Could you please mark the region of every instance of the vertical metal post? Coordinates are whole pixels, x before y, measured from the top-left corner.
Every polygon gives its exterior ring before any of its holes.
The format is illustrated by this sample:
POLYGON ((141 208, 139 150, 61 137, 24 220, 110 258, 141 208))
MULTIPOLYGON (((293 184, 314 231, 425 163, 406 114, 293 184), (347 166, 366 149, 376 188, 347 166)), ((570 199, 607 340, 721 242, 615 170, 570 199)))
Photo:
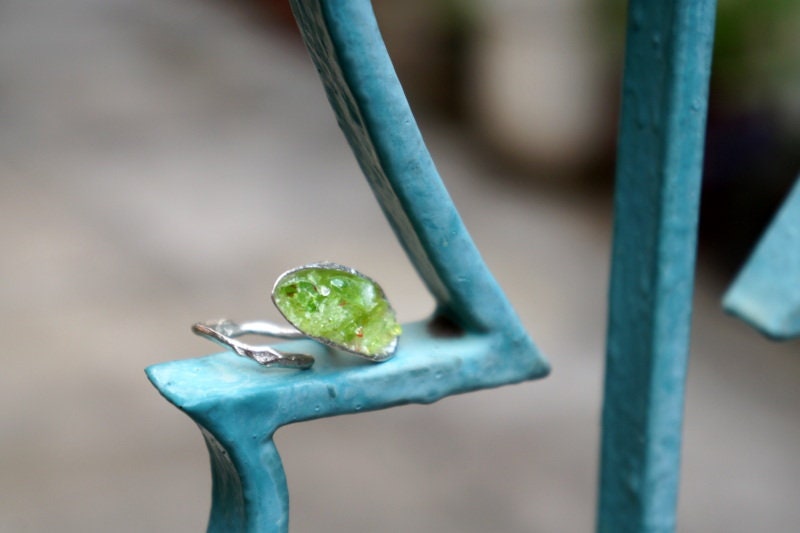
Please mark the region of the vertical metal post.
POLYGON ((684 387, 688 351, 702 157, 714 23, 715 0, 632 0, 629 5, 626 53, 616 179, 615 218, 609 309, 598 523, 598 532, 673 532, 678 490, 684 387))

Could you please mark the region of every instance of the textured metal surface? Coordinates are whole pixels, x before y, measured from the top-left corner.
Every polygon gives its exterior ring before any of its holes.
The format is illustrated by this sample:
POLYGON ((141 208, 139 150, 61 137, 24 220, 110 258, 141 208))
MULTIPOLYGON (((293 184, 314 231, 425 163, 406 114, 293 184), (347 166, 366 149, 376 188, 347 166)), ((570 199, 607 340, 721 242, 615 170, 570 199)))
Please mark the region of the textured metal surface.
POLYGON ((229 352, 201 358, 160 364, 147 368, 148 376, 164 396, 198 423, 203 430, 212 459, 213 498, 209 531, 285 531, 288 514, 288 497, 285 478, 272 439, 274 432, 285 424, 329 416, 354 413, 410 403, 430 403, 450 394, 517 381, 531 369, 504 363, 516 347, 510 346, 504 336, 468 333, 453 337, 432 335, 424 323, 408 324, 396 357, 382 364, 375 364, 345 355, 332 353, 314 341, 297 341, 279 346, 282 350, 310 353, 318 361, 307 371, 269 369, 229 352))
POLYGON ((147 368, 148 377, 164 396, 194 419, 202 428, 211 456, 213 493, 209 531, 286 532, 289 502, 285 477, 271 436, 278 427, 291 422, 378 409, 411 402, 429 403, 447 395, 544 377, 549 369, 481 259, 439 177, 418 130, 384 46, 369 1, 327 2, 299 0, 291 4, 336 116, 378 200, 407 254, 437 301, 437 310, 430 322, 406 325, 394 359, 378 365, 342 358, 310 340, 286 343, 281 350, 313 354, 317 361, 311 370, 300 372, 266 368, 228 353, 192 360, 167 363, 147 368))
POLYGON ((384 46, 368 0, 341 2, 307 1, 292 1, 297 21, 343 132, 397 236, 443 312, 465 327, 478 330, 508 328, 509 318, 513 313, 483 263, 440 179, 420 133, 384 46))
POLYGON ((769 337, 780 340, 800 336, 800 177, 747 262, 726 294, 723 303, 725 309, 743 319, 769 337))
POLYGON ((629 13, 616 183, 614 236, 610 293, 603 426, 598 531, 611 533, 632 532, 673 532, 678 488, 684 389, 689 339, 701 167, 714 22, 714 0, 632 0, 629 13))

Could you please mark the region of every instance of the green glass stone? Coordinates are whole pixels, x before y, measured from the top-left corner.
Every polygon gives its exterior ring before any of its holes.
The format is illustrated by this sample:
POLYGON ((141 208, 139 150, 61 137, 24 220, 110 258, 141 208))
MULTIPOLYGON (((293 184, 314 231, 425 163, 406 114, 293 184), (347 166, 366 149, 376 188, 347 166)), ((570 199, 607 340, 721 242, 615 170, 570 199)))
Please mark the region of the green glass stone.
POLYGON ((322 342, 376 361, 386 360, 394 353, 398 337, 402 330, 382 289, 376 282, 352 269, 331 263, 321 263, 298 268, 285 273, 276 282, 271 296, 277 308, 292 325, 305 334, 322 342))

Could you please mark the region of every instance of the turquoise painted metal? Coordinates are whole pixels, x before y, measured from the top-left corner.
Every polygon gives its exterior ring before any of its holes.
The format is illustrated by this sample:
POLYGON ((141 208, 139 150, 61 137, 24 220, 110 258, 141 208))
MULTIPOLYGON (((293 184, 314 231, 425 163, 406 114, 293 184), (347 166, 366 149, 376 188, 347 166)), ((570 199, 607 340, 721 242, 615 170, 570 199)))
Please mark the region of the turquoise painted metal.
POLYGON ((442 184, 411 113, 384 46, 368 0, 340 2, 292 0, 293 11, 338 120, 382 208, 409 257, 436 300, 437 310, 429 321, 405 325, 395 358, 378 365, 338 355, 311 340, 281 344, 286 351, 310 353, 318 362, 308 371, 268 369, 230 353, 151 366, 145 372, 163 396, 199 424, 210 454, 212 470, 212 507, 207 530, 215 532, 285 532, 288 528, 288 492, 280 458, 273 442, 273 433, 283 425, 299 421, 384 408, 407 403, 430 403, 448 395, 544 377, 550 369, 539 353, 482 260, 442 184))
POLYGON ((715 12, 714 0, 631 0, 629 9, 616 180, 615 215, 609 309, 598 519, 597 530, 606 533, 674 531, 679 478, 684 389, 688 352, 702 158, 715 12))
POLYGON ((723 299, 723 306, 727 311, 740 317, 766 335, 774 339, 783 340, 800 336, 800 177, 752 254, 723 299))

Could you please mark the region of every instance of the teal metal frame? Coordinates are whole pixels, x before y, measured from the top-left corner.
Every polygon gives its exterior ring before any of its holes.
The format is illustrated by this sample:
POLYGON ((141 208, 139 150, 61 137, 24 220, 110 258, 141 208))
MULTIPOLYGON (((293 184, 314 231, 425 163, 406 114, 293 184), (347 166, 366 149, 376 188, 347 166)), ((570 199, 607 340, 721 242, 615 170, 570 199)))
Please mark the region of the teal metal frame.
POLYGON ((318 362, 308 371, 269 369, 230 353, 151 366, 145 372, 164 397, 191 417, 200 427, 207 444, 212 466, 212 505, 208 530, 214 532, 282 533, 288 530, 288 494, 285 476, 272 436, 279 427, 294 422, 384 408, 407 403, 430 403, 448 395, 544 377, 550 367, 534 345, 479 254, 444 187, 422 139, 384 45, 369 0, 327 1, 291 0, 293 11, 340 125, 392 228, 438 305, 434 314, 428 321, 406 325, 394 358, 378 365, 339 357, 313 340, 283 344, 285 351, 312 354, 318 362))
MULTIPOLYGON (((311 371, 269 370, 230 353, 149 366, 146 374, 164 397, 189 415, 200 427, 211 457, 213 493, 209 532, 285 532, 288 528, 288 493, 282 465, 272 439, 277 428, 289 423, 416 402, 430 403, 447 395, 543 377, 550 371, 482 260, 442 184, 411 113, 384 46, 369 0, 291 0, 292 9, 341 127, 386 216, 414 266, 438 304, 431 320, 407 325, 395 358, 379 365, 343 359, 311 340, 284 344, 283 349, 313 354, 318 361, 311 371)), ((687 361, 702 158, 714 24, 715 0, 631 0, 629 13, 617 174, 600 485, 597 529, 602 532, 667 532, 675 529, 685 377, 687 361)))
POLYGON ((800 337, 800 176, 774 219, 760 240, 753 253, 724 297, 723 306, 729 312, 740 317, 770 338, 781 340, 800 337))
POLYGON ((598 523, 598 532, 674 532, 679 479, 684 393, 688 354, 702 162, 715 16, 715 0, 631 0, 629 10, 615 189, 614 234, 609 302, 598 523))

